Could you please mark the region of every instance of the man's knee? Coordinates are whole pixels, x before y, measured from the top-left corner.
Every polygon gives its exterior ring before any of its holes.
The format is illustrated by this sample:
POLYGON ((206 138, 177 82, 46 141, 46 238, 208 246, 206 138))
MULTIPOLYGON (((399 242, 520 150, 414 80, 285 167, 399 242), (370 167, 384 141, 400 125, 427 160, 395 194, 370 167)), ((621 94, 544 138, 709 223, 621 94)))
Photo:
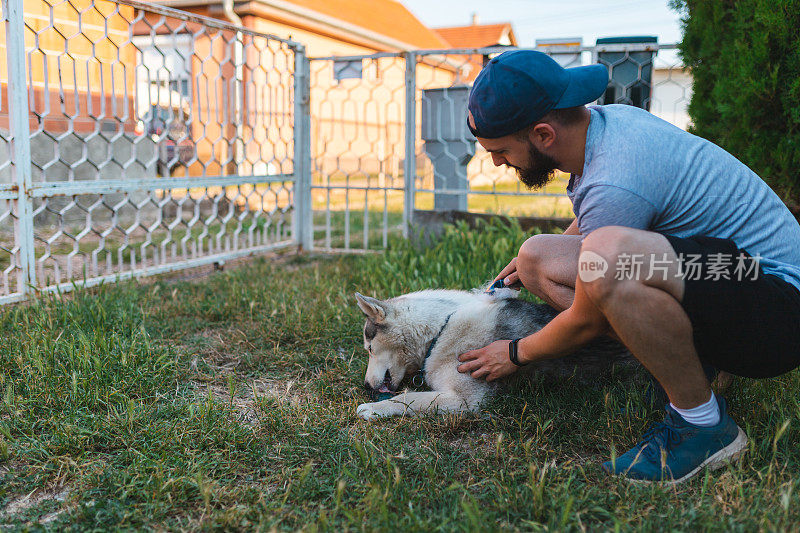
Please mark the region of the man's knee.
POLYGON ((584 238, 579 259, 579 277, 583 283, 584 290, 589 298, 599 307, 613 295, 631 284, 617 278, 616 270, 619 259, 622 254, 631 253, 636 245, 636 230, 629 228, 617 226, 605 226, 597 229, 584 238))
POLYGON ((520 247, 517 258, 517 270, 520 272, 524 271, 529 274, 534 274, 541 270, 543 259, 545 255, 545 245, 543 235, 539 234, 528 238, 520 247))
POLYGON ((631 253, 636 244, 637 235, 641 230, 634 229, 620 226, 606 226, 597 229, 585 237, 582 242, 581 252, 590 251, 604 257, 607 261, 616 260, 619 255, 623 253, 631 253))

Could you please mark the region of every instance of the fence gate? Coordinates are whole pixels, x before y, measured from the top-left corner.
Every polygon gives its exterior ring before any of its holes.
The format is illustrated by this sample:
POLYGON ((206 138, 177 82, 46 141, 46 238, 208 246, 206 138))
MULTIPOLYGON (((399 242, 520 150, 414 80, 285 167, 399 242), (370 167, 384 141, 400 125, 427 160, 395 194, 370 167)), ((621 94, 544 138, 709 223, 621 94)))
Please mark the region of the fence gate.
POLYGON ((307 116, 307 66, 303 46, 293 42, 192 14, 134 1, 80 0, 73 2, 5 0, 3 8, 7 63, 0 70, 0 303, 21 300, 36 290, 69 290, 72 286, 190 267, 303 242, 301 174, 309 135, 295 118, 307 116))
MULTIPOLYGON (((392 236, 406 235, 420 211, 453 210, 547 217, 571 217, 573 208, 565 193, 568 176, 561 174, 541 190, 528 191, 510 169, 494 167, 489 154, 479 145, 466 127, 466 107, 469 88, 486 61, 509 47, 474 49, 420 50, 402 53, 383 53, 346 57, 336 56, 311 58, 311 94, 313 243, 318 249, 356 251, 383 248, 392 236)), ((674 54, 675 45, 614 41, 595 46, 553 46, 536 48, 549 54, 566 67, 599 62, 609 69, 609 85, 601 103, 623 103, 641 106, 684 129, 688 121, 686 110, 691 92, 691 79, 674 54)))
POLYGON ((403 208, 410 169, 405 167, 407 115, 409 92, 408 77, 413 74, 408 68, 407 54, 393 53, 380 53, 366 56, 313 58, 310 62, 311 84, 311 156, 312 162, 311 195, 314 214, 313 225, 314 246, 318 249, 356 251, 386 247, 390 236, 402 234, 406 226, 408 211, 403 208))

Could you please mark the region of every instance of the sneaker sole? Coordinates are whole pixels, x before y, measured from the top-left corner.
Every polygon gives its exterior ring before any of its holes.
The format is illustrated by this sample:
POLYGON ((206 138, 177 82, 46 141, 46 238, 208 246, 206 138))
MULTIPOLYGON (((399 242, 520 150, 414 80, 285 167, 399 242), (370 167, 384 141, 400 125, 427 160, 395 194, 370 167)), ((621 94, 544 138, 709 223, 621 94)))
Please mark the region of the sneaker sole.
POLYGON ((703 469, 708 468, 713 471, 724 467, 738 460, 747 446, 748 438, 742 429, 737 427, 739 432, 733 442, 712 455, 697 467, 679 479, 657 481, 625 478, 632 483, 662 483, 672 485, 683 483, 693 477, 703 469))

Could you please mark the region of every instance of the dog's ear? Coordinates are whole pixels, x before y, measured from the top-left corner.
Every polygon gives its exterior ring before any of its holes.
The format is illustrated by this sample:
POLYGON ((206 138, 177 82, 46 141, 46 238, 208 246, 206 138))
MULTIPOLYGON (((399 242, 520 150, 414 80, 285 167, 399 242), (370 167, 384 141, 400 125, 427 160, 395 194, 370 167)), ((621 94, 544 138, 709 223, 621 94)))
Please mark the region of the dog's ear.
POLYGON ((356 292, 355 296, 359 307, 365 315, 377 323, 380 323, 384 321, 386 317, 386 303, 371 297, 365 296, 356 292))

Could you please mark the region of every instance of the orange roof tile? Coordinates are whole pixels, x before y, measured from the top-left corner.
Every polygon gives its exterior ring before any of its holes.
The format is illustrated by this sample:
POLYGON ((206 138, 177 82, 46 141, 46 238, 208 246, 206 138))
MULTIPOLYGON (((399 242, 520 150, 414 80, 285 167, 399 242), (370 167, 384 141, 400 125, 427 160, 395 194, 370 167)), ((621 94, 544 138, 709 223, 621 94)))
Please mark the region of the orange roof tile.
POLYGON ((508 31, 508 36, 512 45, 517 45, 516 40, 510 23, 502 23, 498 24, 477 25, 437 28, 433 29, 451 46, 457 48, 466 48, 490 46, 499 44, 504 34, 508 31))
POLYGON ((313 10, 325 15, 339 19, 397 40, 421 48, 447 48, 448 44, 433 30, 427 27, 399 2, 394 0, 293 0, 293 4, 313 10))
MULTIPOLYGON (((276 8, 287 3, 317 13, 322 16, 338 20, 356 26, 415 48, 449 48, 449 44, 432 29, 428 28, 397 0, 282 0, 274 2, 276 8)), ((223 0, 144 0, 181 9, 215 5, 220 8, 223 0)), ((259 3, 269 6, 274 3, 269 0, 254 0, 255 5, 259 3)), ((237 0, 235 5, 238 13, 240 5, 247 5, 251 2, 237 0)))

